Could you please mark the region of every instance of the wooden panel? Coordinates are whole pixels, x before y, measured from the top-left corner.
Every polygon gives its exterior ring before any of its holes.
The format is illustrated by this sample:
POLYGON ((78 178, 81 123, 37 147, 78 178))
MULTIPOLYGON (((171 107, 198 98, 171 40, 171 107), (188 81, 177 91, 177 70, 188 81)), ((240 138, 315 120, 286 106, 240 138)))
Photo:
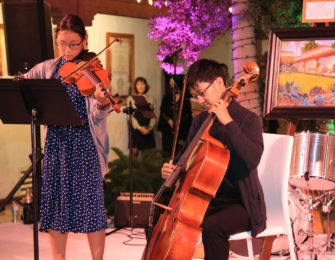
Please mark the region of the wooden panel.
MULTIPOLYGON (((161 10, 161 9, 148 5, 145 1, 141 1, 144 3, 138 3, 134 0, 96 0, 94 1, 90 0, 44 0, 50 4, 52 12, 53 23, 57 24, 60 19, 66 14, 75 14, 79 16, 83 19, 85 26, 91 26, 94 15, 98 13, 131 17, 142 18, 146 18, 146 19, 158 14, 161 10)), ((166 8, 162 10, 166 13, 166 8)))

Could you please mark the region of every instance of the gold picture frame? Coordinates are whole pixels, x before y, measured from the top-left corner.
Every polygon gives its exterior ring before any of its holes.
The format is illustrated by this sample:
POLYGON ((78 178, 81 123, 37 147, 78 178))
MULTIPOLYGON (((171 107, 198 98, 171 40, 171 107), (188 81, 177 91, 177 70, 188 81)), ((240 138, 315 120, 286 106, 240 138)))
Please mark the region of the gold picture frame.
POLYGON ((307 119, 335 118, 335 31, 330 27, 310 27, 306 28, 289 28, 275 29, 270 31, 269 50, 267 65, 267 74, 265 91, 264 110, 264 117, 269 119, 284 118, 307 119))
POLYGON ((112 45, 106 52, 106 67, 111 76, 111 92, 113 95, 118 94, 123 103, 125 103, 127 96, 134 94, 134 34, 110 33, 106 33, 106 46, 108 45, 116 39, 118 39, 119 43, 112 44, 112 45))

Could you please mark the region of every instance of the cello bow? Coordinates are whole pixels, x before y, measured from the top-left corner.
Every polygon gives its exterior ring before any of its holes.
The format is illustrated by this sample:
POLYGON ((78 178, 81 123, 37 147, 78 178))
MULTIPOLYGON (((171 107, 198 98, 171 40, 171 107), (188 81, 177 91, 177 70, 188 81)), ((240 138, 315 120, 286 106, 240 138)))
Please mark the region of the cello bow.
MULTIPOLYGON (((181 117, 184 100, 186 89, 186 85, 187 79, 186 75, 183 82, 183 87, 180 99, 179 109, 177 118, 174 130, 174 135, 172 148, 169 162, 172 164, 174 159, 176 147, 178 136, 179 129, 181 117)), ((176 86, 178 87, 174 79, 173 79, 175 84, 174 85, 174 89, 176 86)), ((175 98, 174 96, 173 99, 175 98)))

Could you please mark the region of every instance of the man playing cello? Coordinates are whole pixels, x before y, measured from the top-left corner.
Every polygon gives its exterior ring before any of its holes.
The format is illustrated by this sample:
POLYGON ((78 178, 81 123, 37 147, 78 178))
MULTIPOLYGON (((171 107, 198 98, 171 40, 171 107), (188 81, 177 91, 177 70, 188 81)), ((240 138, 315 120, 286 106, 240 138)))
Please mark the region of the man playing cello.
MULTIPOLYGON (((191 141, 209 113, 215 114, 216 118, 211 126, 209 134, 224 144, 230 152, 230 159, 225 176, 215 196, 210 202, 202 223, 202 236, 205 252, 205 260, 229 259, 229 236, 235 233, 251 230, 253 237, 263 231, 266 225, 266 211, 262 188, 258 178, 257 167, 260 161, 263 150, 262 130, 259 117, 254 113, 244 108, 232 98, 221 99, 226 89, 223 73, 219 64, 211 60, 203 59, 197 61, 190 66, 187 75, 188 85, 193 99, 208 110, 194 118, 183 150, 175 157, 174 163, 178 160, 191 141)), ((173 172, 174 164, 165 163, 161 169, 162 177, 166 178, 173 172)))

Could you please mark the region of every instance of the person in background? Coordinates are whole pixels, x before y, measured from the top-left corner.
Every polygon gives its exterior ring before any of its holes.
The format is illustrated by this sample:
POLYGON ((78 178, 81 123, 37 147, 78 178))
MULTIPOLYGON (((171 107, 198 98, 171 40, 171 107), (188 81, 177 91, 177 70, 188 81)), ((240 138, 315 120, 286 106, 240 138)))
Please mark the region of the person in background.
MULTIPOLYGON (((175 157, 174 164, 164 163, 161 172, 163 178, 167 178, 173 171, 175 164, 190 143, 208 115, 208 113, 215 115, 215 119, 209 130, 209 134, 226 146, 230 153, 230 160, 222 182, 217 191, 215 197, 211 200, 204 217, 202 224, 202 237, 206 260, 227 260, 229 256, 229 235, 250 230, 253 237, 264 230, 266 226, 266 211, 263 191, 258 177, 257 168, 263 152, 263 146, 262 129, 260 119, 256 114, 242 107, 238 102, 231 98, 223 99, 221 98, 226 89, 222 69, 216 61, 201 59, 191 65, 187 73, 191 94, 196 101, 208 110, 203 112, 194 118, 183 150, 175 157)), ((214 175, 218 173, 214 170, 207 170, 205 174, 214 175)))
MULTIPOLYGON (((141 111, 136 110, 132 118, 132 127, 133 125, 132 134, 132 152, 134 156, 138 155, 140 151, 143 151, 149 149, 155 148, 155 141, 154 136, 153 129, 156 123, 156 118, 145 118, 141 112, 141 111)), ((145 95, 149 103, 152 105, 153 101, 152 97, 145 94, 149 91, 149 86, 146 79, 142 77, 137 77, 135 80, 135 95, 145 95)), ((135 103, 134 99, 130 95, 127 100, 128 105, 130 100, 133 106, 135 103)))
POLYGON ((228 66, 224 63, 220 63, 220 67, 222 68, 223 72, 223 78, 225 83, 225 87, 226 85, 227 87, 231 85, 233 82, 234 81, 230 78, 229 77, 229 73, 228 66))
MULTIPOLYGON (((56 260, 65 259, 68 234, 70 232, 87 234, 90 249, 93 260, 102 260, 105 246, 105 230, 107 226, 107 219, 105 213, 103 183, 103 177, 107 170, 107 159, 109 148, 106 121, 107 116, 112 109, 101 87, 97 86, 94 95, 86 97, 82 96, 75 84, 70 85, 63 82, 64 88, 80 118, 86 123, 82 126, 48 126, 45 141, 41 186, 40 230, 49 232, 53 258, 56 260)), ((87 36, 83 21, 76 15, 66 15, 57 25, 55 33, 56 44, 61 57, 45 61, 36 65, 24 75, 25 78, 46 79, 60 79, 59 70, 65 63, 79 58, 88 51, 83 48, 87 42, 87 36)))
MULTIPOLYGON (((158 123, 158 129, 162 134, 162 146, 163 150, 166 155, 170 155, 172 149, 174 134, 175 122, 177 119, 179 109, 181 100, 181 91, 175 79, 170 78, 168 88, 166 89, 166 93, 163 97, 160 109, 160 115, 158 123), (175 88, 175 99, 173 99, 173 88, 175 88)), ((183 106, 181 116, 179 129, 178 134, 178 140, 177 144, 176 151, 180 150, 181 146, 179 142, 184 142, 188 133, 192 121, 192 117, 191 104, 189 98, 186 92, 185 98, 183 102, 183 106)))

